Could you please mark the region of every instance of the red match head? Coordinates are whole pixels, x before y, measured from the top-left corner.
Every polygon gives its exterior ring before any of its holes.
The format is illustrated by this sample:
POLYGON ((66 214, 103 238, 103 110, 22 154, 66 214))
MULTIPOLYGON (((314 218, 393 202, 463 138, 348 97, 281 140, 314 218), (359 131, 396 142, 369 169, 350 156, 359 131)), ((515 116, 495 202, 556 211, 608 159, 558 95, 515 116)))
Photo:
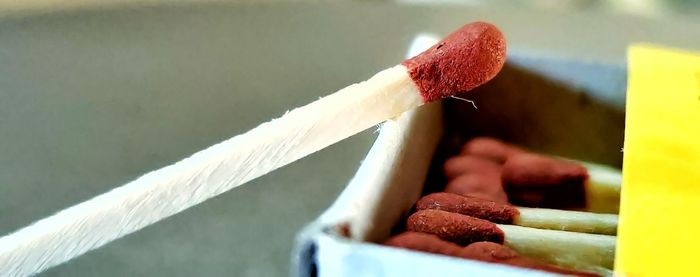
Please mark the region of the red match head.
POLYGON ((519 214, 518 210, 512 206, 478 198, 442 192, 438 192, 427 195, 419 199, 416 203, 416 210, 439 210, 466 215, 473 217, 487 220, 496 223, 501 223, 508 224, 512 223, 519 214))
POLYGON ((494 223, 484 220, 460 214, 437 210, 428 209, 418 211, 407 218, 407 230, 415 232, 421 232, 435 235, 445 240, 462 245, 467 245, 474 242, 487 241, 503 243, 505 234, 494 223))
POLYGON ((411 77, 421 92, 425 102, 437 100, 470 90, 483 84, 490 80, 501 70, 506 58, 506 47, 505 40, 499 29, 489 23, 481 22, 475 22, 463 26, 429 49, 415 57, 405 60, 402 64, 406 66, 411 77))

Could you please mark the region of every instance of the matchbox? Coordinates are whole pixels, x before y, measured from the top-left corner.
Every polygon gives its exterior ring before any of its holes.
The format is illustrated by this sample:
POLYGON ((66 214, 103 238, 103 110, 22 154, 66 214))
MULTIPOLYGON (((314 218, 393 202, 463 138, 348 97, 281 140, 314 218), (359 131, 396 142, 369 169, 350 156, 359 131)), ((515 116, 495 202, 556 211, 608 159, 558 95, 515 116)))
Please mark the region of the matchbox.
MULTIPOLYGON (((333 205, 316 220, 299 233, 293 255, 292 272, 294 276, 520 276, 547 276, 553 273, 493 263, 488 263, 391 247, 382 245, 388 238, 402 231, 403 223, 421 196, 443 189, 447 182, 442 166, 448 158, 457 154, 464 143, 474 137, 489 136, 540 153, 617 168, 621 168, 624 127, 624 111, 626 80, 625 66, 595 63, 566 58, 511 51, 505 67, 497 77, 487 84, 463 95, 464 99, 448 99, 424 106, 383 124, 377 139, 354 177, 333 205)), ((619 203, 613 198, 590 204, 615 210, 619 203)))

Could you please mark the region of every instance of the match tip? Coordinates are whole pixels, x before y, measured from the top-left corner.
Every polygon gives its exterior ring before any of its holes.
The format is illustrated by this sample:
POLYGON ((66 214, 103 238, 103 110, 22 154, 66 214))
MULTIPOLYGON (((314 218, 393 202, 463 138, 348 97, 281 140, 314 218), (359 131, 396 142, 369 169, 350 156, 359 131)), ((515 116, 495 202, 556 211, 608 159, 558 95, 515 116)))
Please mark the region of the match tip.
POLYGON ((485 22, 475 22, 463 26, 429 49, 417 56, 404 61, 402 64, 407 67, 411 77, 420 90, 425 102, 429 102, 447 97, 476 88, 490 80, 501 70, 506 58, 506 43, 501 31, 493 25, 485 22))
POLYGON ((548 186, 560 185, 568 182, 581 183, 588 179, 588 173, 586 168, 579 164, 565 160, 549 157, 544 155, 529 153, 520 153, 509 158, 503 165, 503 181, 511 185, 522 186, 529 185, 548 186))
POLYGON ((464 215, 438 210, 432 210, 420 210, 410 216, 407 221, 407 228, 409 231, 426 233, 435 235, 445 240, 453 242, 462 245, 467 245, 474 242, 487 241, 503 243, 504 239, 504 233, 494 223, 484 220, 464 215))
POLYGON ((519 214, 518 210, 512 206, 474 197, 460 195, 442 192, 438 192, 423 197, 416 202, 416 210, 439 210, 466 215, 490 221, 495 223, 508 224, 512 223, 519 214))

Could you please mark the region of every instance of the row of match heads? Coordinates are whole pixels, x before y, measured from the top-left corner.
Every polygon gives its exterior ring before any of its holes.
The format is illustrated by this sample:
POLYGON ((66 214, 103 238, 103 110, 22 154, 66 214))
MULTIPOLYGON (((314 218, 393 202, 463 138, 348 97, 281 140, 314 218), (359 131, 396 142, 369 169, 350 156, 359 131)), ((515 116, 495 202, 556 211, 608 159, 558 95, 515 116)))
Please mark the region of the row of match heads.
POLYGON ((508 203, 528 207, 544 207, 548 208, 582 210, 595 212, 618 213, 621 184, 621 172, 617 169, 605 166, 553 157, 532 152, 525 149, 493 138, 477 137, 465 143, 459 154, 447 160, 443 167, 448 182, 444 191, 462 195, 470 195, 501 203, 508 203))
MULTIPOLYGON (((587 165, 539 154, 490 138, 477 138, 465 143, 460 154, 447 160, 443 168, 448 181, 443 192, 432 193, 423 197, 416 202, 413 213, 406 220, 405 232, 386 240, 386 245, 451 256, 505 264, 569 275, 589 276, 610 275, 613 265, 618 217, 613 213, 595 213, 585 211, 588 203, 601 203, 589 198, 601 196, 587 191, 606 191, 605 202, 619 201, 619 182, 614 178, 600 178, 600 167, 590 171, 587 165), (518 207, 511 203, 524 204, 530 206, 545 206, 556 209, 518 207), (602 190, 596 186, 607 187, 602 190)), ((620 174, 612 169, 604 174, 620 174)), ((606 208, 613 207, 617 207, 617 203, 612 203, 606 208)))

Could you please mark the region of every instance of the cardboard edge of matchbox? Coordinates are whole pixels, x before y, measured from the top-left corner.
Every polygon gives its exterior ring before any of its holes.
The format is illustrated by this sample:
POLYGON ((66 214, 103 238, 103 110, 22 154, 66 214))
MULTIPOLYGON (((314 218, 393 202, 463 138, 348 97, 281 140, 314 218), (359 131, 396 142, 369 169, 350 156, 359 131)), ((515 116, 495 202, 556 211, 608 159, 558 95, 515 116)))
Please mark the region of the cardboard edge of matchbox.
POLYGON ((543 152, 616 166, 622 157, 620 149, 624 132, 624 108, 626 81, 626 68, 620 65, 595 63, 559 57, 538 56, 516 51, 510 53, 506 67, 502 73, 490 83, 467 96, 476 102, 477 108, 468 103, 451 99, 423 106, 382 124, 377 138, 352 180, 333 204, 316 220, 299 232, 293 250, 291 276, 405 276, 471 274, 478 276, 552 276, 549 273, 392 248, 376 244, 388 238, 397 222, 403 218, 421 194, 432 164, 439 161, 437 154, 448 151, 464 142, 465 137, 480 135, 493 136, 543 152), (552 120, 552 116, 563 113, 559 121, 552 120), (501 109, 486 109, 499 105, 501 109))

